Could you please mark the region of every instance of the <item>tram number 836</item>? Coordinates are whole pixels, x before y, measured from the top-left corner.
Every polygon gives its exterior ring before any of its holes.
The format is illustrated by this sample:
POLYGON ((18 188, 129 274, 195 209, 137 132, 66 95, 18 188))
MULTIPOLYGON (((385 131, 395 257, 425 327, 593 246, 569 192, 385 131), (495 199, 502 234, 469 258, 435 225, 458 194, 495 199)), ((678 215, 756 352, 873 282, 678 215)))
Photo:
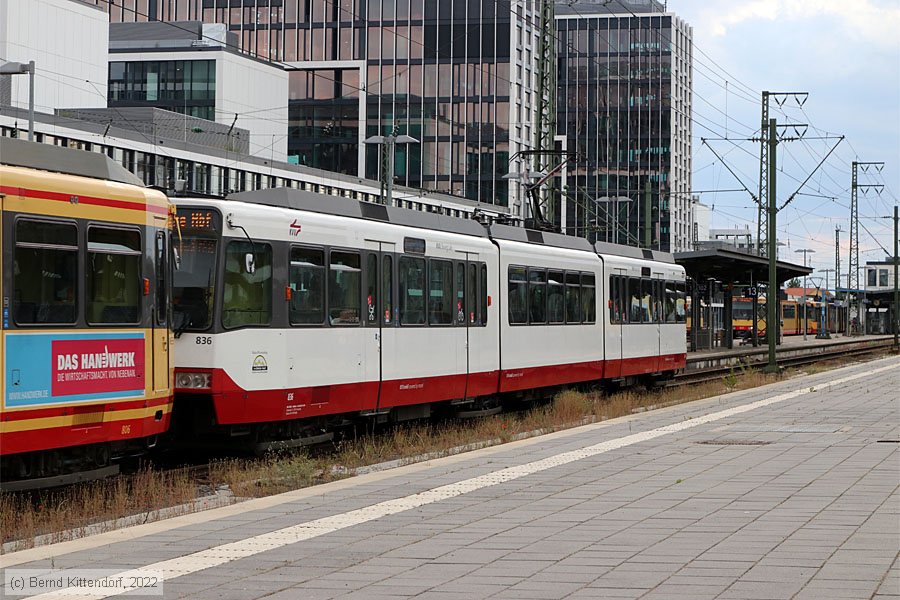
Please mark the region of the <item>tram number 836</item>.
POLYGON ((195 344, 200 345, 210 345, 212 342, 212 337, 210 336, 197 336, 195 340, 195 344))

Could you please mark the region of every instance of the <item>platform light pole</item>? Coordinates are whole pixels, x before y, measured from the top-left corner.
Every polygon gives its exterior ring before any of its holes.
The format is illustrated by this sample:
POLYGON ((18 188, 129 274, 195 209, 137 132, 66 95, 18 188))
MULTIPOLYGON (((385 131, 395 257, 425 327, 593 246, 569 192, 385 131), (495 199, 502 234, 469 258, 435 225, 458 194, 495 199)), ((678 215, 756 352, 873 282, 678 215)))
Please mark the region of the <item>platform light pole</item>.
POLYGON ((0 75, 4 75, 29 74, 29 124, 28 141, 34 141, 34 89, 35 67, 35 61, 32 60, 27 63, 13 62, 6 62, 0 66, 0 75))
MULTIPOLYGON (((604 204, 614 204, 615 218, 615 226, 614 243, 619 244, 619 233, 620 227, 619 216, 620 212, 619 207, 620 203, 628 203, 633 202, 633 199, 629 197, 619 196, 607 197, 598 197, 595 201, 597 205, 604 204)), ((606 209, 607 222, 609 222, 610 209, 606 206, 603 207, 606 209)), ((626 245, 628 242, 628 236, 626 236, 626 245)))
MULTIPOLYGON (((803 314, 804 324, 803 331, 804 341, 807 341, 808 322, 807 324, 807 275, 804 273, 803 284, 803 314)), ((795 250, 796 253, 803 253, 804 259, 804 267, 807 267, 807 255, 811 253, 815 253, 815 250, 803 248, 795 250)))
POLYGON ((408 144, 413 143, 418 144, 420 141, 406 134, 400 135, 392 134, 387 136, 381 135, 370 136, 363 143, 372 144, 377 144, 381 146, 380 176, 381 186, 382 203, 388 206, 393 206, 392 196, 394 173, 395 149, 396 144, 408 144))

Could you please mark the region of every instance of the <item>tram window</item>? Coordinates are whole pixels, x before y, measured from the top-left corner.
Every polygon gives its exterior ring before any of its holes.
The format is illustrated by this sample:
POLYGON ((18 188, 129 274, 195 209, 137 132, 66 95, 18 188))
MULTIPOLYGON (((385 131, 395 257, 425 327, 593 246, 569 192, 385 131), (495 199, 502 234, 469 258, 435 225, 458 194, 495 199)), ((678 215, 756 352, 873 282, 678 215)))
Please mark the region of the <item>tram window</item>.
POLYGON ((578 272, 566 272, 566 322, 571 324, 574 323, 581 323, 582 319, 581 310, 581 301, 580 276, 578 272))
POLYGON ((142 255, 141 235, 138 231, 95 227, 90 227, 88 231, 87 282, 87 322, 93 324, 131 324, 138 323, 140 319, 140 303, 142 283, 141 261, 142 255))
POLYGON ((642 279, 641 282, 642 289, 641 296, 641 307, 642 323, 652 323, 653 320, 651 312, 652 306, 652 290, 653 284, 652 280, 646 279, 642 279))
POLYGON ((677 323, 686 323, 686 282, 678 282, 676 286, 676 294, 675 314, 677 323))
POLYGON ((292 247, 290 253, 289 285, 291 289, 291 298, 289 306, 289 318, 291 324, 300 325, 314 324, 321 325, 324 320, 324 302, 325 280, 324 254, 322 250, 298 247, 292 247))
POLYGON ((467 318, 470 325, 475 325, 478 313, 477 308, 477 297, 478 265, 474 263, 469 263, 468 267, 466 307, 467 318))
POLYGON ((269 244, 253 243, 242 241, 231 241, 226 248, 225 261, 222 324, 226 328, 233 328, 269 324, 271 320, 272 306, 272 249, 269 244), (248 268, 248 255, 252 255, 252 269, 248 268))
POLYGON ((796 318, 796 304, 790 304, 784 303, 786 304, 782 304, 782 319, 792 319, 796 318))
POLYGON ((581 278, 583 312, 582 310, 583 321, 586 323, 596 323, 596 304, 595 275, 588 273, 582 273, 581 278))
POLYGON ((378 256, 374 253, 368 253, 366 256, 366 315, 365 320, 367 325, 377 326, 379 317, 378 310, 379 301, 378 300, 378 279, 377 274, 378 256))
POLYGON ((547 272, 541 269, 528 269, 528 290, 529 318, 531 324, 542 324, 546 323, 547 281, 547 272))
POLYGON ((393 292, 393 287, 392 282, 393 278, 392 259, 391 255, 384 255, 382 262, 382 281, 381 285, 382 291, 382 296, 384 304, 383 309, 383 316, 384 324, 389 324, 393 322, 393 310, 392 306, 393 292))
POLYGON ((522 324, 527 323, 527 292, 526 267, 510 266, 509 269, 508 295, 509 303, 508 315, 510 324, 522 324))
POLYGON ((628 278, 628 285, 629 307, 629 317, 628 321, 631 323, 642 323, 641 300, 641 280, 638 278, 628 278))
POLYGON ((659 279, 653 280, 652 297, 652 317, 654 322, 660 323, 665 321, 664 305, 665 291, 664 281, 659 279))
POLYGON ((218 240, 211 238, 205 238, 187 235, 175 243, 180 257, 180 265, 173 275, 173 308, 175 312, 175 325, 181 328, 197 331, 207 329, 211 324, 214 311, 215 290, 218 276, 218 240))
POLYGON ((453 267, 451 261, 437 260, 431 260, 430 265, 428 310, 430 325, 452 325, 454 320, 453 299, 453 267))
POLYGON ((676 310, 677 296, 676 283, 671 281, 664 282, 665 288, 665 323, 674 323, 677 321, 676 316, 676 310))
POLYGON ((359 253, 332 251, 330 255, 330 262, 328 286, 328 300, 329 320, 332 325, 358 325, 360 320, 361 263, 359 253))
POLYGON ((480 303, 481 321, 479 325, 486 326, 488 322, 488 303, 489 299, 488 290, 488 273, 486 264, 481 264, 480 268, 481 274, 481 292, 480 303))
POLYGON ((550 271, 548 278, 548 319, 550 323, 565 323, 565 286, 564 273, 560 271, 550 271))
POLYGON ((19 325, 38 324, 70 324, 75 322, 77 311, 77 257, 78 249, 76 225, 44 222, 21 219, 16 223, 16 240, 14 274, 14 319, 19 325))
POLYGON ((168 255, 166 245, 166 233, 159 230, 156 234, 155 259, 156 285, 156 314, 157 324, 161 325, 165 325, 167 321, 167 313, 169 297, 168 288, 168 266, 167 259, 168 255))
POLYGON ((619 321, 620 308, 619 303, 619 276, 609 276, 609 300, 608 304, 609 312, 609 323, 618 323, 619 321))
POLYGON ((425 325, 425 259, 402 256, 399 260, 400 321, 402 325, 425 325))
POLYGON ((454 308, 456 317, 456 323, 459 325, 465 325, 466 321, 466 267, 465 263, 456 263, 456 303, 454 308))

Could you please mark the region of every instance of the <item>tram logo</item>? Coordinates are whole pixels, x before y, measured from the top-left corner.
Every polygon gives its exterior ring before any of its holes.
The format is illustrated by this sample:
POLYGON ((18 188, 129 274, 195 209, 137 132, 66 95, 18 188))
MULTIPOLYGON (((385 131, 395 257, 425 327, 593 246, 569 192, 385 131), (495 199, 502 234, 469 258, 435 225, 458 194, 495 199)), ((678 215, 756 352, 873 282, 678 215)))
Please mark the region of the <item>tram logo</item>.
POLYGON ((302 228, 301 224, 298 223, 295 218, 289 226, 289 235, 293 237, 298 237, 300 233, 302 228))
POLYGON ((257 355, 253 360, 251 370, 255 373, 262 373, 267 372, 268 368, 266 358, 262 355, 257 355))

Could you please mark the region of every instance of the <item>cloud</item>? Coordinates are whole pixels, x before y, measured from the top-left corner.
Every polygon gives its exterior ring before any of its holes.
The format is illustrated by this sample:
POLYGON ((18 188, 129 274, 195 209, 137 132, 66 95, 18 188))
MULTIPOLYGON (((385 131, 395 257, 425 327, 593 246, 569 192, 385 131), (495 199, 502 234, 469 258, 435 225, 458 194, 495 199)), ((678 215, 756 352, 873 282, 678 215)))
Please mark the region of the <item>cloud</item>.
POLYGON ((824 19, 832 22, 835 28, 820 28, 820 34, 824 37, 853 40, 864 40, 868 43, 896 50, 898 46, 896 33, 900 28, 900 8, 895 1, 881 5, 871 0, 857 0, 851 3, 846 0, 749 0, 744 2, 711 3, 701 12, 701 25, 715 37, 724 37, 731 27, 756 21, 791 21, 806 24, 824 19))

